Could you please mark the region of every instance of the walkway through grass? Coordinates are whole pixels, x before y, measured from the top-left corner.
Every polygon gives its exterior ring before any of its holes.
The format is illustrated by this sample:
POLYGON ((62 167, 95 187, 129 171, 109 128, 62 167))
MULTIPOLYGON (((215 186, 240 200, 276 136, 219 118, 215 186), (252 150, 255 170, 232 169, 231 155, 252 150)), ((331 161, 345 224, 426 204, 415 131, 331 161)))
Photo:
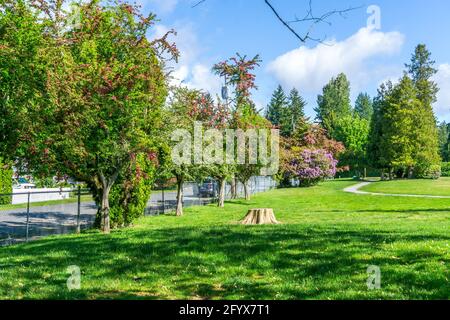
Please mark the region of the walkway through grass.
POLYGON ((444 177, 437 180, 414 180, 406 179, 402 180, 384 181, 380 181, 372 183, 369 185, 362 188, 361 187, 361 191, 373 192, 378 193, 401 194, 427 195, 440 196, 450 196, 450 177, 444 177))
POLYGON ((278 190, 258 195, 249 203, 240 200, 227 204, 225 210, 213 206, 188 208, 184 217, 165 216, 142 218, 134 228, 116 231, 107 236, 94 232, 85 234, 49 238, 23 245, 0 248, 0 298, 48 298, 65 299, 80 298, 211 299, 374 299, 382 298, 405 299, 446 299, 450 297, 449 274, 450 252, 450 203, 448 199, 434 199, 379 197, 343 193, 342 189, 356 182, 350 181, 332 181, 313 188, 278 190), (281 225, 271 226, 242 226, 237 223, 252 207, 272 207, 281 225), (66 267, 77 264, 82 270, 81 290, 68 292, 66 267), (382 271, 381 290, 369 291, 366 285, 368 265, 378 265, 382 271))

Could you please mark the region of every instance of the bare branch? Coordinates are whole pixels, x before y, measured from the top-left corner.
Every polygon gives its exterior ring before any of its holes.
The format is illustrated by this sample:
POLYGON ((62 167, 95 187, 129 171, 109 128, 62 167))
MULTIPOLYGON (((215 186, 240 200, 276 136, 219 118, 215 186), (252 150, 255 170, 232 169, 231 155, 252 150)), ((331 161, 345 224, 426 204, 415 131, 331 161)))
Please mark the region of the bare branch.
POLYGON ((303 18, 296 18, 292 21, 288 21, 281 17, 277 10, 273 6, 269 0, 264 0, 265 3, 271 10, 280 22, 297 38, 303 43, 309 40, 318 42, 323 43, 323 40, 317 39, 310 36, 315 26, 322 23, 326 24, 331 25, 331 21, 326 20, 333 16, 338 15, 345 18, 347 13, 354 10, 360 9, 363 6, 357 7, 350 7, 346 9, 340 10, 333 10, 325 13, 319 16, 315 16, 313 12, 312 5, 312 0, 309 0, 309 6, 308 10, 306 14, 303 18), (302 37, 299 34, 291 25, 295 23, 304 23, 309 22, 311 23, 306 33, 302 37))
MULTIPOLYGON (((278 20, 298 39, 303 43, 309 40, 311 41, 323 43, 323 42, 326 37, 322 39, 317 38, 313 38, 311 35, 316 25, 323 24, 331 25, 332 24, 328 19, 334 16, 338 16, 346 18, 346 14, 354 10, 362 8, 362 6, 356 7, 349 7, 346 9, 338 10, 336 9, 317 16, 313 13, 312 0, 309 0, 308 8, 306 14, 303 18, 298 18, 297 16, 292 20, 287 20, 283 18, 277 10, 272 4, 270 0, 264 0, 264 2, 269 8, 278 20), (309 25, 306 29, 307 31, 303 34, 297 31, 292 25, 295 24, 300 24, 302 23, 309 23, 309 25)), ((191 7, 193 8, 198 6, 207 1, 205 0, 199 0, 191 7)))
POLYGON ((197 3, 192 6, 192 8, 194 8, 205 2, 207 0, 199 0, 197 3))

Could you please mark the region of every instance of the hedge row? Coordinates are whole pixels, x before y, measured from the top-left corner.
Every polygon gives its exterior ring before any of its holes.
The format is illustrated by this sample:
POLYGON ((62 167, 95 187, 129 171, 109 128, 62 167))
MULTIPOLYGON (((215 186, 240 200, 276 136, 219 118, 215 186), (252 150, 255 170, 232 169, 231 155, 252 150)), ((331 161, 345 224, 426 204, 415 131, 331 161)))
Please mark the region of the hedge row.
POLYGON ((450 177, 450 162, 443 162, 441 165, 441 176, 446 177, 450 177))

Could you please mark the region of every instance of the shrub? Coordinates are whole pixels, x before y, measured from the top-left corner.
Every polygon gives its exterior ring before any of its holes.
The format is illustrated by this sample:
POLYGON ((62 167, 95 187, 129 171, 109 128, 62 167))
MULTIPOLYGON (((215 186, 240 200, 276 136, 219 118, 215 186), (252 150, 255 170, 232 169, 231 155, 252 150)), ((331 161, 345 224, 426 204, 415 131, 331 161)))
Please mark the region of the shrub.
POLYGON ((426 164, 428 165, 422 164, 418 164, 414 169, 414 177, 418 179, 439 179, 441 176, 441 165, 439 164, 426 164))
POLYGON ((299 181, 300 186, 305 187, 314 185, 327 178, 331 178, 335 176, 336 172, 337 161, 333 158, 332 154, 322 149, 310 149, 306 148, 294 152, 294 157, 289 164, 289 170, 291 175, 299 181))
MULTIPOLYGON (((11 193, 12 193, 12 180, 13 172, 11 168, 10 167, 3 163, 2 159, 0 157, 0 194, 11 193)), ((11 197, 9 196, 3 196, 1 197, 0 198, 0 205, 9 204, 11 203, 11 197)))
POLYGON ((417 174, 417 178, 424 179, 439 179, 441 176, 441 166, 439 165, 431 165, 426 168, 422 170, 421 170, 419 174, 417 174))
POLYGON ((443 162, 441 165, 441 176, 444 177, 450 177, 450 162, 443 162))
MULTIPOLYGON (((112 228, 124 227, 130 225, 139 217, 143 216, 151 191, 154 182, 156 166, 153 162, 151 157, 147 155, 141 154, 136 156, 136 159, 130 167, 120 174, 117 181, 111 189, 109 200, 110 204, 110 222, 112 228)), ((91 185, 97 205, 100 203, 101 196, 97 189, 91 185)), ((100 227, 101 213, 98 211, 96 219, 96 226, 100 227)))

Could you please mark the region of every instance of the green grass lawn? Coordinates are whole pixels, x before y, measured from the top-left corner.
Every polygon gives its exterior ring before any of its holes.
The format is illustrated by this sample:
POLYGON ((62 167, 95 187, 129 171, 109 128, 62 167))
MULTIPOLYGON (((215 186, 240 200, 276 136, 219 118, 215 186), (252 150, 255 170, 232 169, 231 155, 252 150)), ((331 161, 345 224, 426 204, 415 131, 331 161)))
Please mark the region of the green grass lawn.
MULTIPOLYGON (((62 200, 40 201, 42 202, 32 202, 30 203, 30 207, 35 207, 51 205, 58 205, 72 203, 76 203, 79 199, 75 196, 62 200)), ((25 203, 23 204, 16 204, 0 205, 0 211, 15 209, 27 208, 27 204, 25 203)), ((90 195, 81 195, 81 202, 86 202, 93 201, 92 196, 90 195)))
POLYGON ((404 180, 382 181, 375 182, 371 184, 360 189, 360 190, 364 191, 381 193, 400 194, 430 195, 445 196, 450 196, 450 177, 444 177, 437 180, 404 180))
POLYGON ((351 181, 332 181, 313 188, 276 190, 255 196, 249 203, 240 200, 229 203, 222 209, 213 206, 188 208, 184 217, 164 216, 143 218, 132 228, 115 231, 109 235, 92 232, 80 235, 53 237, 22 245, 0 248, 0 298, 53 299, 177 299, 448 299, 450 295, 449 277, 450 249, 450 200, 367 196, 343 193, 342 189, 356 183, 351 181), (238 224, 248 208, 273 207, 280 225, 268 226, 243 226, 238 224), (77 264, 82 271, 81 290, 69 291, 66 286, 66 267, 77 264), (370 264, 381 267, 381 290, 368 290, 366 270, 370 264))

